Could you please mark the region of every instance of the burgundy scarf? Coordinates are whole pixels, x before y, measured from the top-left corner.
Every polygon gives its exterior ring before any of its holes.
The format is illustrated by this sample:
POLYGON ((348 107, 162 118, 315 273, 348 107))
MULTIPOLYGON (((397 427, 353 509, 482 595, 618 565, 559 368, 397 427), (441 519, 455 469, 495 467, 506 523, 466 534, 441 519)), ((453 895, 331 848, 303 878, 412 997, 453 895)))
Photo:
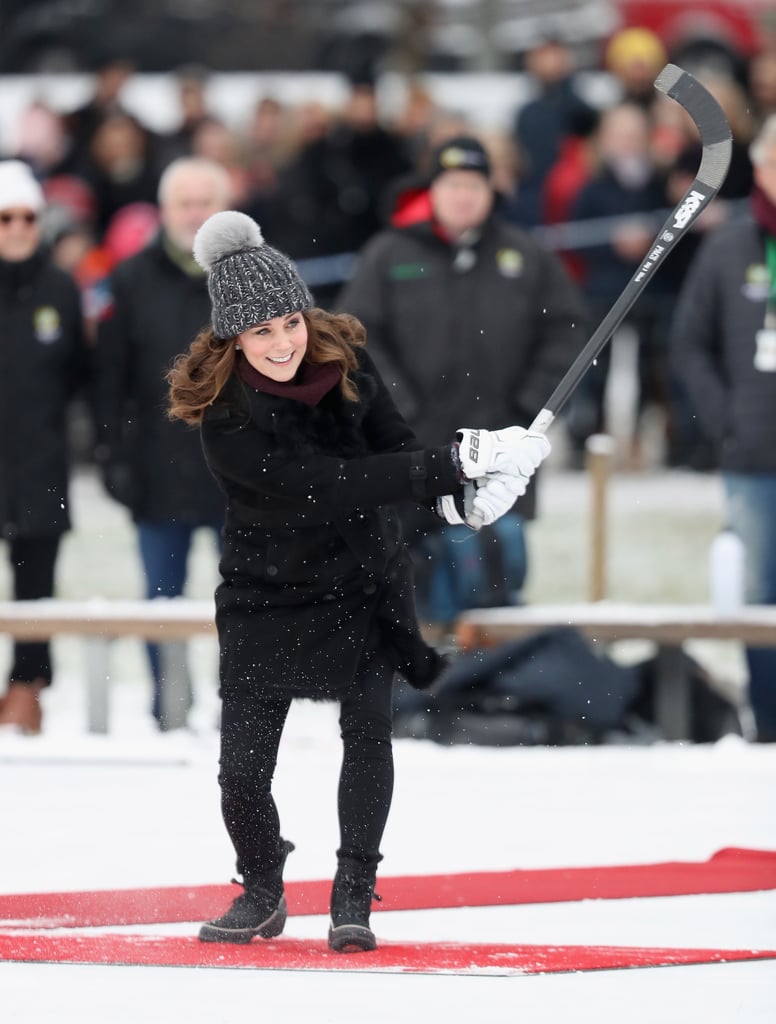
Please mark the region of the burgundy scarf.
POLYGON ((750 198, 752 213, 757 224, 770 235, 776 237, 776 206, 759 186, 754 186, 750 198))
POLYGON ((314 364, 303 361, 293 379, 286 382, 278 382, 264 375, 249 363, 241 352, 238 357, 237 366, 240 378, 247 384, 264 393, 301 402, 311 407, 316 406, 329 391, 340 382, 341 376, 338 366, 334 363, 314 364))

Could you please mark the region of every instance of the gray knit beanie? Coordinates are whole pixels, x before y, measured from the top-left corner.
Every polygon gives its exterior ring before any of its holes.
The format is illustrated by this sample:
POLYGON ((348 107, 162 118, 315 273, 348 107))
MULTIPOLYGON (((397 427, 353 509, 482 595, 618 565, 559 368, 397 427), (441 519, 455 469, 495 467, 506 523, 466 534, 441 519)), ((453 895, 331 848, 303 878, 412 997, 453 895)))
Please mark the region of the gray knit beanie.
POLYGON ((284 254, 266 244, 258 224, 246 214, 235 211, 225 211, 211 215, 199 229, 192 244, 195 261, 208 273, 208 287, 212 305, 212 325, 217 338, 232 338, 262 322, 308 309, 313 305, 312 297, 293 262, 284 254))

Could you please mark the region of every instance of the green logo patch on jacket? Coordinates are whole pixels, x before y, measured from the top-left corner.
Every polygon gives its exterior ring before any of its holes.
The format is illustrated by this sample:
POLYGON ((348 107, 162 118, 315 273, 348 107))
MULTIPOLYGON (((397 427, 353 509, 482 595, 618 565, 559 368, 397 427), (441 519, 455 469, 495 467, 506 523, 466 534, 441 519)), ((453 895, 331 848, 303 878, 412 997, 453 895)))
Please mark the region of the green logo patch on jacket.
POLYGON ((515 249, 511 248, 501 248, 496 254, 496 261, 497 267, 502 276, 512 278, 517 278, 523 273, 524 259, 522 253, 515 249))
POLYGON ((769 267, 764 264, 751 264, 746 268, 745 281, 741 289, 743 296, 752 301, 759 302, 767 299, 771 289, 771 277, 769 267))
POLYGON ((58 340, 61 336, 61 320, 59 312, 52 306, 40 306, 33 313, 33 326, 36 339, 40 342, 46 344, 58 340))
POLYGON ((389 277, 393 280, 410 280, 419 279, 427 276, 427 268, 424 263, 416 262, 414 263, 405 263, 397 264, 389 268, 389 277))

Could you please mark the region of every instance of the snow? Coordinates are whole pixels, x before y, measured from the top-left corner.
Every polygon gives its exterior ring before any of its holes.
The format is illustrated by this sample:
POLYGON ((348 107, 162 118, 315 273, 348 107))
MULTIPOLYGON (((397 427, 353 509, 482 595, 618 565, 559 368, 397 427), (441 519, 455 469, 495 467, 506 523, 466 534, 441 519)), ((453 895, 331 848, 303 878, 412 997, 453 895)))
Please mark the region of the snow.
MULTIPOLYGON (((776 748, 728 737, 713 745, 661 744, 649 747, 547 748, 443 748, 427 742, 397 739, 395 800, 384 843, 383 875, 701 860, 729 846, 776 850, 776 748)), ((57 684, 45 696, 46 732, 36 739, 0 734, 0 892, 12 893, 226 883, 234 872, 233 855, 219 813, 214 645, 207 635, 192 642, 197 699, 192 731, 157 734, 149 717, 150 687, 141 644, 129 638, 111 645, 111 732, 107 737, 87 734, 81 645, 72 636, 56 642, 57 684)), ((286 1024, 355 1020, 376 1024, 438 1020, 449 1022, 670 1022, 769 1024, 776 1018, 776 961, 513 977, 296 972, 0 963, 0 1019, 27 1024, 135 1024, 139 1021, 192 1024, 277 1019, 286 1024)), ((374 914, 373 924, 381 940, 623 945, 706 948, 776 948, 776 891, 374 914)), ((295 880, 331 877, 337 843, 335 793, 340 751, 334 705, 294 704, 281 749, 275 785, 284 833, 296 843, 286 875, 295 880)), ((69 598, 137 598, 140 586, 128 524, 120 509, 98 498, 93 480, 86 474, 74 489, 77 525, 64 556, 58 591, 69 598)), ((663 495, 690 534, 712 536, 717 509, 672 477, 663 495)), ((578 478, 559 478, 546 487, 542 550, 556 551, 566 540, 568 505, 552 499, 584 486, 578 478)), ((616 515, 632 495, 653 520, 665 508, 643 480, 642 492, 628 479, 613 501, 616 515)), ((192 597, 208 599, 213 573, 207 543, 197 550, 192 597)), ((289 918, 287 935, 320 939, 327 931, 324 917, 289 918)), ((702 601, 702 580, 673 581, 669 600, 702 601)), ((635 585, 631 566, 618 564, 614 584, 623 600, 642 599, 617 581, 635 585)), ((123 930, 193 935, 199 922, 123 930)), ((552 597, 547 577, 538 585, 552 597)), ((629 522, 641 525, 630 504, 629 522)), ((646 558, 640 542, 633 559, 646 558)))
MULTIPOLYGON (((730 738, 710 747, 669 745, 645 748, 533 749, 445 748, 405 739, 396 742, 397 782, 393 811, 384 842, 383 874, 629 863, 704 859, 725 845, 776 849, 776 825, 772 811, 776 769, 773 749, 730 738)), ((362 1017, 368 1021, 427 1020, 432 1013, 447 1021, 512 1021, 518 1013, 533 1021, 558 1020, 572 1013, 574 1021, 673 1020, 771 1022, 776 1004, 776 963, 762 962, 509 978, 285 973, 200 969, 0 964, 3 1018, 28 1024, 150 1021, 225 1022, 246 1014, 281 1016, 284 1022, 325 1021, 362 1017)), ((218 811, 215 731, 161 736, 142 728, 142 686, 120 697, 122 724, 115 737, 74 736, 54 728, 38 739, 4 738, 0 747, 4 783, 0 800, 3 821, 2 876, 6 893, 226 883, 234 867, 218 811)), ((773 948, 776 944, 776 892, 374 914, 379 939, 719 948, 773 948)), ((299 704, 292 711, 277 770, 277 794, 285 832, 298 846, 287 865, 288 879, 329 877, 337 844, 334 799, 339 752, 333 708, 299 704)), ((287 935, 314 938, 325 935, 324 917, 289 918, 287 935)), ((154 928, 159 933, 195 934, 195 923, 154 928)))

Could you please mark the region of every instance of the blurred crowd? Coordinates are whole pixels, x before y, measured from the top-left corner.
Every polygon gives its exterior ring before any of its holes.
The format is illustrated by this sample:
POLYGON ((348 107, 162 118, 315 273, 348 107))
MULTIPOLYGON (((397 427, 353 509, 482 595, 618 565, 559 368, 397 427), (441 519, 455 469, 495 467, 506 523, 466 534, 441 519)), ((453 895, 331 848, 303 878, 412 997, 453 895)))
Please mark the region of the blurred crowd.
MULTIPOLYGON (((602 68, 612 79, 606 105, 585 100, 570 48, 548 38, 528 52, 525 63, 532 99, 515 109, 513 126, 486 130, 438 104, 421 80, 408 81, 401 107, 388 118, 381 111, 378 83, 368 71, 349 78, 347 99, 337 110, 313 100, 288 105, 269 94, 258 98, 247 124, 227 124, 209 105, 207 70, 183 67, 176 74, 179 125, 166 135, 153 131, 122 104, 122 92, 135 71, 128 61, 113 58, 96 71, 91 99, 78 109, 64 114, 35 98, 23 112, 1 156, 25 160, 43 186, 48 206, 44 228, 55 262, 74 276, 81 290, 89 334, 110 306, 109 274, 117 264, 143 247, 159 229, 158 188, 161 173, 177 156, 192 155, 214 160, 227 170, 231 183, 230 206, 255 216, 272 242, 298 260, 320 306, 332 304, 351 270, 354 256, 393 215, 398 185, 423 175, 433 150, 445 137, 475 133, 488 149, 503 218, 536 232, 545 245, 560 251, 570 273, 586 292, 594 322, 600 320, 652 243, 661 213, 674 205, 693 178, 700 158, 697 131, 681 107, 654 89, 654 79, 670 57, 660 40, 645 29, 626 29, 612 39, 602 56, 602 68)), ((666 421, 665 462, 706 467, 711 456, 687 432, 688 419, 665 367, 665 320, 695 245, 688 240, 677 250, 631 320, 639 335, 639 410, 658 405, 666 421)), ((758 126, 776 109, 776 48, 762 52, 749 65, 745 82, 712 71, 698 75, 723 107, 734 133, 733 164, 719 196, 732 205, 728 211, 721 202, 699 222, 695 240, 747 196, 753 182, 747 149, 758 126)), ((603 397, 608 361, 601 361, 569 416, 572 465, 588 434, 603 429, 603 397)), ((636 436, 632 464, 640 464, 636 436)))
MULTIPOLYGON (((446 417, 436 410, 439 380, 476 425, 496 430, 491 415, 529 424, 594 326, 599 324, 646 257, 661 226, 695 179, 702 158, 697 128, 684 109, 653 86, 670 57, 657 35, 635 27, 612 37, 600 60, 609 87, 592 96, 569 48, 558 39, 545 38, 525 55, 529 100, 516 105, 512 122, 497 131, 442 105, 422 79, 408 79, 401 105, 388 116, 381 101, 379 77, 365 69, 349 76, 346 100, 335 109, 315 99, 289 104, 272 95, 260 95, 246 124, 229 123, 210 104, 208 70, 189 66, 175 73, 180 121, 170 133, 154 132, 122 99, 135 71, 130 61, 112 59, 96 70, 91 97, 79 109, 63 112, 35 97, 24 110, 0 153, 0 321, 5 369, 0 389, 8 425, 0 461, 3 531, 11 546, 16 598, 50 596, 59 538, 69 525, 61 440, 67 432, 76 455, 99 464, 108 493, 131 509, 150 598, 182 594, 192 531, 204 526, 220 532, 221 499, 207 474, 195 438, 164 419, 165 373, 209 317, 204 275, 190 256, 194 233, 217 210, 238 209, 256 218, 270 244, 294 258, 319 307, 352 311, 366 324, 376 360, 401 406, 401 369, 391 359, 408 353, 402 413, 426 442, 446 417), (469 175, 469 198, 481 204, 481 218, 456 225, 461 209, 447 170, 469 175), (411 286, 435 262, 448 293, 436 293, 430 310, 411 286), (55 447, 57 481, 35 495, 44 478, 31 449, 34 430, 38 455, 55 447), (426 223, 426 234, 387 238, 386 229, 426 223), (82 432, 66 419, 69 402, 82 396, 82 432), (50 418, 39 417, 42 381, 57 383, 42 404, 50 418), (65 349, 49 342, 68 338, 68 363, 53 363, 65 349), (54 502, 42 523, 29 514, 54 502), (70 286, 82 317, 70 317, 70 286), (33 302, 33 323, 18 314, 33 302), (396 242, 393 264, 382 259, 396 242)), ((720 440, 697 413, 699 394, 692 394, 705 337, 678 373, 670 326, 700 245, 721 227, 753 216, 771 234, 772 199, 763 204, 751 145, 776 117, 776 38, 737 77, 711 68, 694 71, 730 121, 733 139, 731 167, 717 198, 699 217, 633 307, 624 324, 637 353, 626 466, 636 469, 656 464, 722 471, 720 440), (643 424, 660 423, 658 451, 645 452, 643 424)), ((589 437, 606 431, 610 347, 586 374, 562 415, 567 466, 581 467, 589 437)), ((182 653, 150 647, 155 716, 163 728, 184 725, 192 697, 182 653), (165 680, 177 672, 183 707, 165 707, 165 680)), ((27 685, 48 686, 51 670, 47 645, 20 645, 11 678, 24 679, 24 728, 36 732, 41 715, 27 685)), ((776 350, 776 299, 772 296, 766 335, 756 325, 758 386, 769 387, 767 345, 776 350)), ((761 144, 764 181, 774 141, 769 134, 761 144)), ((520 533, 532 510, 518 509, 514 537, 520 533)), ((463 549, 456 543, 439 563, 453 565, 463 549)), ((1 699, 0 722, 20 719, 1 699)), ((426 597, 449 586, 430 576, 426 597)), ((446 622, 461 609, 454 607, 427 618, 446 622)), ((752 300, 763 300, 762 281, 751 281, 752 300)), ((513 573, 518 591, 526 568, 522 561, 513 573)), ((491 583, 484 581, 485 603, 495 603, 491 583)), ((510 578, 498 561, 496 579, 510 578)), ((721 432, 726 400, 719 398, 721 432)), ((752 471, 746 457, 735 470, 752 471)), ((493 536, 496 547, 516 544, 493 536)))

